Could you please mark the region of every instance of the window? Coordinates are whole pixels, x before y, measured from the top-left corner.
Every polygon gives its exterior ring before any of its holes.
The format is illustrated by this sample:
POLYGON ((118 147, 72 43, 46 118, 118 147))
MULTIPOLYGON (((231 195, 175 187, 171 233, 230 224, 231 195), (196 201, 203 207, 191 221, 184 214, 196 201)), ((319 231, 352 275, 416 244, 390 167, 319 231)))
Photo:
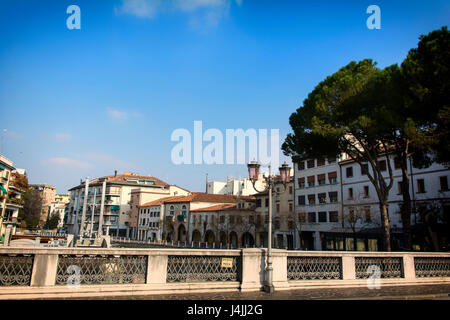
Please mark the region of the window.
POLYGON ((369 186, 364 186, 364 197, 367 198, 369 197, 369 186))
POLYGON ((426 192, 425 189, 424 179, 418 179, 417 182, 417 193, 424 193, 426 192))
POLYGON ((315 203, 315 196, 314 194, 312 195, 308 195, 309 206, 310 205, 314 205, 315 203))
POLYGON ((300 195, 302 196, 298 196, 298 204, 301 205, 305 205, 305 195, 300 195))
POLYGON ((269 200, 267 197, 265 200, 265 207, 268 207, 269 205, 269 200))
POLYGON ((378 167, 380 171, 386 171, 386 160, 382 160, 378 161, 378 167))
POLYGON ((305 179, 304 177, 302 178, 298 178, 298 180, 299 188, 301 189, 305 188, 305 179))
POLYGON ((289 186, 289 194, 292 194, 293 192, 293 187, 291 186, 289 186))
POLYGON ((276 189, 276 193, 280 193, 280 188, 277 187, 276 189))
POLYGON ((326 193, 319 193, 318 195, 319 203, 321 204, 325 204, 326 202, 326 193))
POLYGON ((254 217, 255 216, 251 215, 249 217, 249 222, 250 224, 254 224, 254 217))
POLYGON ((334 158, 327 158, 329 164, 337 162, 336 161, 336 159, 334 158))
POLYGON ((307 220, 305 218, 305 214, 304 212, 300 212, 298 215, 298 218, 299 222, 303 223, 307 220))
POLYGON ((327 222, 327 212, 320 212, 318 213, 319 217, 319 222, 327 222))
POLYGON ((308 179, 308 187, 314 187, 315 183, 315 176, 308 176, 307 181, 308 179))
POLYGON ((332 203, 337 203, 338 201, 338 193, 337 191, 335 192, 329 192, 329 196, 331 204, 332 203))
POLYGON ((175 210, 174 212, 174 206, 172 206, 174 205, 170 206, 169 213, 169 215, 174 215, 175 210))
POLYGON ((370 207, 364 207, 365 221, 367 222, 371 222, 371 216, 370 207))
POLYGON ((348 198, 349 200, 353 199, 353 188, 349 188, 348 191, 348 198))
POLYGON ((280 211, 280 203, 276 203, 276 212, 279 213, 280 211))
POLYGON ((348 178, 353 177, 353 167, 350 167, 346 168, 346 177, 348 178))
POLYGON ((257 218, 257 224, 260 225, 261 223, 261 216, 258 215, 257 218))
POLYGON ((289 212, 293 212, 293 204, 291 201, 289 204, 289 212))
POLYGON ((397 169, 401 169, 401 165, 400 158, 396 157, 394 159, 394 168, 397 169))
POLYGON ((362 164, 361 167, 361 175, 367 175, 368 173, 368 164, 362 164))
POLYGON ((229 219, 230 223, 234 223, 235 221, 235 216, 231 215, 230 214, 229 219))
POLYGON ((310 168, 314 168, 315 164, 315 160, 313 158, 312 160, 308 160, 307 162, 307 166, 308 170, 310 168))
POLYGON ((304 170, 305 168, 305 163, 306 162, 302 161, 298 163, 298 170, 304 170))
POLYGON ((257 208, 261 207, 261 199, 257 199, 256 202, 256 206, 257 208))
POLYGON ((321 159, 317 159, 317 166, 321 166, 325 165, 325 159, 323 158, 319 158, 321 159))
POLYGON ((237 222, 238 224, 242 224, 242 216, 237 216, 237 222))
POLYGON ((314 212, 309 212, 308 215, 308 222, 313 223, 317 222, 316 221, 316 213, 314 212))
POLYGON ((332 222, 338 222, 338 211, 330 211, 329 214, 329 221, 332 222))
POLYGON ((403 182, 401 181, 397 183, 398 192, 397 194, 399 195, 403 193, 403 182))
POLYGON ((317 176, 319 185, 325 185, 326 183, 326 179, 325 174, 321 174, 317 176))
POLYGON ((443 176, 441 177, 440 178, 440 190, 443 191, 448 191, 449 189, 448 184, 448 180, 447 176, 443 176))
POLYGON ((328 176, 330 183, 331 184, 336 184, 337 182, 337 172, 330 172, 329 174, 328 172, 328 176))
POLYGON ((220 217, 220 221, 219 219, 220 223, 224 223, 225 221, 225 217, 226 216, 222 215, 220 217))
POLYGON ((187 209, 186 205, 183 205, 182 208, 182 215, 186 215, 187 213, 187 209))

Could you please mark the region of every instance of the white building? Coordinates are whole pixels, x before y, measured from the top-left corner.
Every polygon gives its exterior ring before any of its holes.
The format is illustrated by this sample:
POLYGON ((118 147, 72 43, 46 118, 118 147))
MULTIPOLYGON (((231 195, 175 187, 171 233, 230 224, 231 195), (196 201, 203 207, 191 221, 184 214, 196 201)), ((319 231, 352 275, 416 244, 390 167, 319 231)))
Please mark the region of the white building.
MULTIPOLYGON (((343 217, 356 216, 355 227, 359 230, 367 230, 381 228, 381 219, 378 198, 375 188, 365 173, 367 170, 372 171, 369 164, 362 167, 351 159, 346 159, 340 162, 342 175, 342 189, 343 217)), ((408 161, 408 171, 410 179, 410 192, 412 204, 411 225, 424 222, 422 214, 432 205, 441 209, 440 217, 449 222, 450 214, 450 199, 449 182, 450 170, 442 165, 434 164, 427 168, 422 169, 416 168, 408 161)), ((399 241, 395 242, 395 233, 401 234, 402 225, 401 214, 401 206, 403 201, 401 185, 402 177, 401 169, 394 160, 394 156, 390 156, 389 160, 393 173, 393 185, 389 193, 388 202, 388 209, 391 231, 394 241, 394 248, 398 249, 402 246, 399 241)), ((388 164, 385 157, 380 157, 378 161, 386 182, 389 183, 389 177, 388 164)), ((360 239, 359 246, 363 246, 360 239)))
POLYGON ((295 202, 295 210, 297 217, 298 228, 300 231, 300 240, 299 247, 308 250, 322 250, 321 233, 341 229, 342 225, 340 217, 342 212, 341 197, 341 188, 340 184, 341 180, 339 165, 336 159, 314 159, 299 162, 294 164, 295 202))
MULTIPOLYGON (((170 185, 157 178, 149 176, 141 176, 134 173, 126 172, 120 174, 116 174, 95 179, 89 182, 87 204, 85 218, 85 227, 88 232, 96 233, 98 230, 101 207, 103 182, 106 182, 103 216, 102 233, 105 234, 126 237, 130 236, 129 220, 131 213, 131 196, 132 190, 138 188, 143 191, 160 192, 167 195, 170 185)), ((69 204, 67 207, 65 226, 69 233, 78 234, 80 229, 85 191, 85 182, 81 182, 78 186, 74 187, 69 190, 71 195, 69 204)))
MULTIPOLYGON (((364 250, 375 251, 381 249, 381 221, 378 198, 374 187, 364 172, 370 170, 370 166, 363 165, 363 170, 360 165, 351 159, 345 159, 341 156, 337 161, 320 159, 308 160, 295 164, 295 210, 298 217, 300 233, 301 248, 311 250, 364 250)), ((411 218, 411 225, 423 222, 419 214, 431 205, 441 208, 440 216, 445 222, 450 220, 450 192, 448 186, 449 170, 443 166, 435 164, 425 169, 414 168, 408 161, 408 170, 410 178, 410 192, 413 210, 411 218)), ((388 198, 388 209, 392 237, 394 244, 393 249, 400 249, 401 245, 399 240, 402 236, 402 226, 400 208, 403 198, 401 192, 401 184, 402 178, 401 171, 391 155, 390 160, 393 171, 394 182, 388 198)), ((389 180, 388 168, 384 156, 378 160, 385 179, 389 180)))
MULTIPOLYGON (((213 194, 236 195, 248 196, 258 193, 254 188, 251 181, 247 178, 242 179, 238 179, 228 178, 227 181, 206 181, 206 193, 213 194)), ((260 190, 264 189, 264 181, 261 175, 259 180, 255 183, 256 189, 260 190)))

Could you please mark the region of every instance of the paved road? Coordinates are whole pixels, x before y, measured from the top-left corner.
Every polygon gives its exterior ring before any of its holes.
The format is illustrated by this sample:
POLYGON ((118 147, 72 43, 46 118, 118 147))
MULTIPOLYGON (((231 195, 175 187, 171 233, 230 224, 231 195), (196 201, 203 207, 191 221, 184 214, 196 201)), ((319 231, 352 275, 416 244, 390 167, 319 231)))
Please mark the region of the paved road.
POLYGON ((374 299, 379 300, 407 300, 411 299, 430 300, 450 300, 450 284, 448 285, 431 285, 409 286, 383 286, 379 289, 357 288, 325 289, 314 289, 285 291, 281 291, 270 294, 259 292, 244 293, 238 292, 214 293, 173 294, 165 295, 155 295, 116 297, 109 297, 89 298, 89 300, 154 300, 318 300, 329 300, 327 299, 338 300, 354 299, 361 300, 370 300, 374 299))

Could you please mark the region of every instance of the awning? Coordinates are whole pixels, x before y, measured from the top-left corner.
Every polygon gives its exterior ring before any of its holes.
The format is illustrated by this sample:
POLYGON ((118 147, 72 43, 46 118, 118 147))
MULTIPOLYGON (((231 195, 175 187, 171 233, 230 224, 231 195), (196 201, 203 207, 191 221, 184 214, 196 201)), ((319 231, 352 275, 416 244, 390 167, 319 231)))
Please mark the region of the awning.
POLYGON ((4 166, 0 165, 0 170, 5 170, 6 168, 4 166))
POLYGON ((111 208, 112 211, 116 211, 120 209, 120 207, 116 205, 112 205, 111 208))
POLYGON ((337 172, 332 172, 328 173, 328 178, 336 178, 337 176, 337 172))
POLYGON ((5 188, 1 185, 0 184, 0 189, 4 195, 7 195, 8 193, 5 188))
POLYGON ((307 179, 308 182, 314 182, 315 180, 315 176, 308 176, 307 179))

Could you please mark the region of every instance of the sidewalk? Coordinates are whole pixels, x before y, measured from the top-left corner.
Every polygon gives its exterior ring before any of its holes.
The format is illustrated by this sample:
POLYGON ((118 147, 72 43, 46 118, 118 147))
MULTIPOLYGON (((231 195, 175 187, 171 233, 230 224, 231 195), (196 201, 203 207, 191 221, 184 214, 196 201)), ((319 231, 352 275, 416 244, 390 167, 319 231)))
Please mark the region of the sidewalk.
POLYGON ((357 288, 325 289, 291 290, 293 291, 279 291, 272 294, 268 294, 263 292, 253 292, 247 293, 235 292, 213 293, 206 293, 163 295, 127 296, 88 298, 90 300, 188 300, 319 300, 403 300, 450 300, 450 285, 446 285, 394 286, 390 287, 386 286, 379 289, 357 288))

